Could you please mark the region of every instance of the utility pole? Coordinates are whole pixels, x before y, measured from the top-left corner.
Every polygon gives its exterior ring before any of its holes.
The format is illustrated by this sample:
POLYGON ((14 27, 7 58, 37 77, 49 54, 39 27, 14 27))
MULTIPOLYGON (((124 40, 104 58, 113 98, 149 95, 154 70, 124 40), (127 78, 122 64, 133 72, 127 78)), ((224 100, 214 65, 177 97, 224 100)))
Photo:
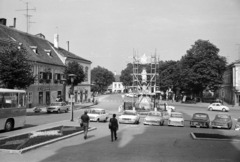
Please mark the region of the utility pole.
POLYGON ((36 11, 36 8, 29 8, 28 6, 28 2, 26 2, 26 9, 15 10, 18 11, 26 11, 26 16, 25 14, 26 18, 26 23, 27 33, 28 33, 30 25, 30 23, 35 23, 30 21, 30 17, 32 17, 32 15, 29 15, 29 11, 32 11, 30 10, 35 11, 36 11))

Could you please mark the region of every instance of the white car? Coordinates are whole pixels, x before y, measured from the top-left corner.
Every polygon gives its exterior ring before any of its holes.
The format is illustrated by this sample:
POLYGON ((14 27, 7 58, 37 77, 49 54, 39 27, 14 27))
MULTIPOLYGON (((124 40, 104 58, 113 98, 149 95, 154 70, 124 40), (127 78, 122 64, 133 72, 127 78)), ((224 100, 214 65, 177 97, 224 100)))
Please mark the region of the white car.
POLYGON ((90 116, 90 121, 95 121, 99 122, 102 121, 106 122, 108 118, 108 115, 110 114, 107 113, 105 109, 99 108, 93 108, 89 110, 88 113, 89 118, 90 116))
POLYGON ((168 126, 184 126, 184 121, 183 114, 179 112, 172 112, 168 120, 168 126))
MULTIPOLYGON (((171 106, 166 103, 165 102, 166 106, 166 111, 170 111, 171 109, 171 112, 175 111, 175 107, 173 106, 171 106)), ((164 104, 161 104, 157 105, 161 110, 164 110, 165 106, 164 104)))
POLYGON ((47 107, 47 113, 54 112, 60 113, 61 112, 66 112, 66 114, 69 110, 69 107, 71 107, 64 102, 54 102, 50 104, 51 105, 47 107))
POLYGON ((136 111, 132 110, 126 110, 124 111, 123 111, 122 115, 119 116, 119 123, 127 123, 138 124, 140 119, 140 116, 136 111))
POLYGON ((133 98, 133 97, 137 97, 137 94, 132 93, 129 93, 125 94, 125 96, 133 98))
POLYGON ((164 125, 164 121, 163 114, 161 112, 157 111, 150 111, 146 117, 145 118, 143 124, 146 125, 158 125, 162 126, 164 125))
POLYGON ((223 105, 220 103, 213 103, 208 106, 208 110, 211 111, 216 110, 225 112, 229 111, 229 108, 228 107, 223 105))

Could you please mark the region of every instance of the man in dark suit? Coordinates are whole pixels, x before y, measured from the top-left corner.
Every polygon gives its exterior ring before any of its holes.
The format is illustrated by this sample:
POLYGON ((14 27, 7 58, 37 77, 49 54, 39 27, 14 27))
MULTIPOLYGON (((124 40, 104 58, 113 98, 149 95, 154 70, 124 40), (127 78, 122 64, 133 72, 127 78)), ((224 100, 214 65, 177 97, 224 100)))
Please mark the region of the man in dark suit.
POLYGON ((113 143, 113 138, 114 136, 116 141, 117 140, 117 136, 118 124, 118 120, 116 118, 116 114, 113 114, 113 116, 110 120, 109 124, 109 128, 111 131, 111 140, 113 143))

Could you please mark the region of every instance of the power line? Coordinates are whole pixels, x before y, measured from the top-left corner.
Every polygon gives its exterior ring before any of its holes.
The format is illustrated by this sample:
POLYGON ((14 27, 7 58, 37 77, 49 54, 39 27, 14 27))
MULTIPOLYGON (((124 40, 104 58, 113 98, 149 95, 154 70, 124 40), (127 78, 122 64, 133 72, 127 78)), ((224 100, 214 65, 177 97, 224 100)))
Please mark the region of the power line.
POLYGON ((27 33, 28 33, 30 25, 30 23, 34 23, 36 22, 31 22, 30 19, 32 16, 33 15, 29 15, 29 11, 36 11, 36 8, 29 8, 28 5, 30 3, 26 2, 26 9, 15 10, 18 11, 26 11, 26 15, 25 13, 26 19, 26 23, 27 33))

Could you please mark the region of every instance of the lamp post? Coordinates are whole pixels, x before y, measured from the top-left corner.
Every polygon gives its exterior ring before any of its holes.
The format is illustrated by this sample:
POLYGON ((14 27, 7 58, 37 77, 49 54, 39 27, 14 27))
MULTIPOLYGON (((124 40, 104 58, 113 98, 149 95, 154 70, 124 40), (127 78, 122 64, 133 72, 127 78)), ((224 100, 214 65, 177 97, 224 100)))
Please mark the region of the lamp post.
POLYGON ((71 96, 71 113, 72 111, 71 116, 71 120, 69 121, 74 121, 73 117, 74 118, 73 106, 73 102, 74 88, 74 80, 76 76, 75 74, 69 74, 68 77, 70 78, 71 82, 70 94, 71 96))

